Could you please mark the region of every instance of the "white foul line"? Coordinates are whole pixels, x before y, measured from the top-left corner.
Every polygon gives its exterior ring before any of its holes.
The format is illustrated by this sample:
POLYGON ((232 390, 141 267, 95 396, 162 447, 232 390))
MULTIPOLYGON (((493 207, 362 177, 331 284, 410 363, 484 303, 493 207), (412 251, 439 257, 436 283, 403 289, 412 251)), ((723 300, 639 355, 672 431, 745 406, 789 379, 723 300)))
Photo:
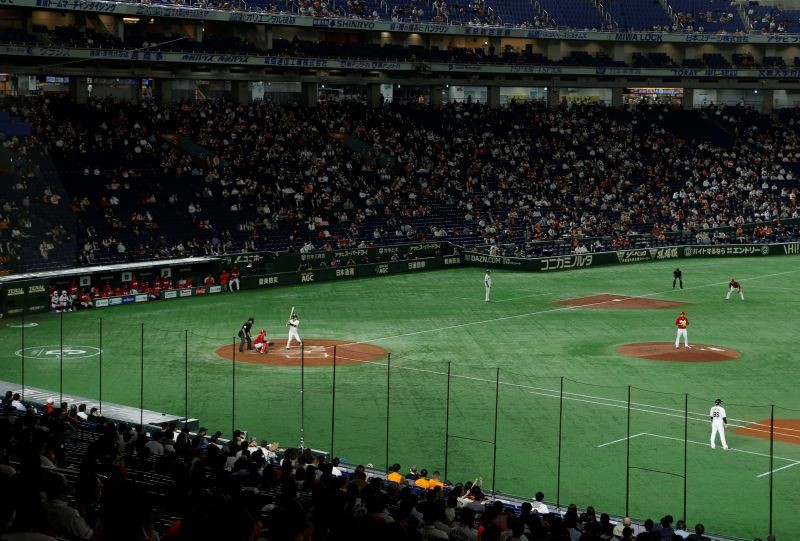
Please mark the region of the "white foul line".
POLYGON ((772 474, 776 472, 790 468, 795 466, 800 465, 800 461, 796 461, 792 463, 763 473, 756 476, 759 478, 772 474))
MULTIPOLYGON (((710 447, 710 443, 699 442, 691 440, 649 433, 638 433, 631 436, 604 443, 597 446, 599 448, 628 440, 640 436, 647 436, 681 442, 684 442, 707 447, 710 447)), ((791 462, 779 468, 774 469, 758 475, 755 477, 760 478, 776 472, 800 465, 800 461, 777 456, 773 456, 774 459, 791 462)), ((753 455, 770 458, 769 454, 762 453, 738 449, 729 448, 728 451, 738 452, 753 455)))
POLYGON ((493 301, 491 302, 508 302, 529 298, 534 297, 551 295, 550 291, 543 293, 537 293, 523 296, 515 297, 493 301))
POLYGON ((599 448, 603 447, 624 441, 635 438, 636 437, 644 435, 648 435, 645 433, 639 433, 623 438, 604 443, 597 446, 599 448))
MULTIPOLYGON (((691 421, 708 423, 710 419, 707 413, 695 412, 686 412, 681 409, 635 402, 631 402, 630 410, 654 414, 681 419, 687 418, 691 421)), ((628 404, 626 400, 592 396, 568 392, 563 392, 564 399, 572 401, 628 410, 628 404)), ((550 389, 515 383, 500 381, 501 385, 520 388, 529 394, 542 396, 550 398, 560 398, 560 391, 556 389, 550 389)), ((728 418, 732 421, 738 421, 744 424, 728 423, 731 428, 746 428, 753 432, 769 433, 770 425, 739 419, 728 418), (758 429, 757 426, 762 426, 766 429, 758 429)), ((497 380, 464 375, 451 374, 452 378, 483 383, 495 383, 497 380)), ((402 366, 393 368, 442 376, 448 373, 423 368, 402 366)), ((800 435, 788 433, 782 431, 795 431, 799 430, 781 426, 779 434, 785 437, 800 439, 800 435)), ((364 364, 385 367, 387 363, 379 361, 358 361, 364 364)))
MULTIPOLYGON (((511 315, 476 321, 456 324, 435 328, 426 329, 393 335, 366 339, 342 344, 342 346, 353 345, 376 342, 382 340, 386 340, 419 335, 472 326, 504 321, 532 316, 540 315, 596 306, 610 303, 612 300, 603 301, 571 306, 564 306, 531 312, 511 315)), ((754 280, 788 274, 799 273, 800 269, 796 270, 767 274, 747 279, 754 280)), ((684 288, 687 290, 728 285, 727 281, 684 288)), ((646 294, 636 295, 636 297, 650 297, 670 293, 672 289, 646 294)))

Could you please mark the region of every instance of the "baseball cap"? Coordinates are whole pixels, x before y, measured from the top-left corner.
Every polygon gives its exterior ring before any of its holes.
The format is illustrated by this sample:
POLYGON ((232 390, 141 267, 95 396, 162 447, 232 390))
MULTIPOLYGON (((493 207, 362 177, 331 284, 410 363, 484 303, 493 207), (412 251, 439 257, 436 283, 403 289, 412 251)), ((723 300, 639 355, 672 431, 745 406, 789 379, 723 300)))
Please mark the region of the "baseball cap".
POLYGON ((685 311, 681 311, 680 313, 681 315, 685 315, 685 311))
POLYGON ((722 403, 722 400, 720 399, 716 399, 715 402, 716 405, 718 405, 722 403))

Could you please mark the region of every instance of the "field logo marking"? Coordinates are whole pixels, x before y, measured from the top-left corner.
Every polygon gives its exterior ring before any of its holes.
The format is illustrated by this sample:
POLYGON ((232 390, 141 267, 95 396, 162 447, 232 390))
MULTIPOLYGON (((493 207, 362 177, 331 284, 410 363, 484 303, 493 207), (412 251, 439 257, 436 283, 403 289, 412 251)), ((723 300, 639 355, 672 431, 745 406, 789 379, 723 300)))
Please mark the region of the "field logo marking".
POLYGON ((102 352, 99 348, 91 346, 73 345, 65 345, 62 346, 58 345, 53 345, 35 346, 29 347, 15 351, 15 356, 20 357, 42 359, 59 359, 63 353, 63 357, 71 359, 80 359, 93 357, 98 355, 102 352))
POLYGON ((11 323, 7 324, 7 327, 12 328, 30 328, 38 326, 38 323, 34 322, 30 322, 28 323, 23 324, 19 323, 15 323, 13 324, 11 323))

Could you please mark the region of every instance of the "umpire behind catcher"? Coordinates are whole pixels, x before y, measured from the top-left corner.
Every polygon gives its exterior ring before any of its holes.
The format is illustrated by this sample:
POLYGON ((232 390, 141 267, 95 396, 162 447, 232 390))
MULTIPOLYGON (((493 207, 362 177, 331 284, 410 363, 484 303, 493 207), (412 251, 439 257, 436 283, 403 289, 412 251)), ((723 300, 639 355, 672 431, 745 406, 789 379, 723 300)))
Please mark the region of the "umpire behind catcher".
POLYGON ((239 351, 242 352, 244 347, 245 341, 247 344, 247 350, 254 350, 252 342, 251 331, 255 319, 251 317, 242 325, 238 333, 240 340, 239 351))

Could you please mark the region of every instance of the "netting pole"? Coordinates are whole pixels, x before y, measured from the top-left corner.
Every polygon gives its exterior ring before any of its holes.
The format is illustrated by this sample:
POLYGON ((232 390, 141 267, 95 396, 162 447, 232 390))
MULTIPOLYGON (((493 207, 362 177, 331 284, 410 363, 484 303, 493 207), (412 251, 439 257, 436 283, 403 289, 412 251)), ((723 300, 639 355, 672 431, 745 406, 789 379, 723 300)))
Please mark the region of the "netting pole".
POLYGON ((449 423, 450 401, 451 370, 452 362, 448 360, 447 373, 446 400, 445 434, 444 451, 444 477, 446 481, 448 478, 448 465, 449 443, 449 423))
POLYGON ((627 391, 627 417, 626 452, 626 477, 625 500, 625 515, 630 517, 629 508, 630 486, 630 459, 631 413, 631 386, 628 384, 627 391))
POLYGON ((59 377, 59 394, 60 392, 59 408, 63 400, 63 346, 64 348, 63 339, 63 318, 64 312, 63 309, 60 313, 60 339, 59 358, 60 362, 59 377))
POLYGON ((304 442, 304 422, 305 418, 304 411, 304 345, 305 344, 301 343, 301 359, 300 382, 300 448, 302 451, 305 447, 304 442))
POLYGON ((557 469, 556 492, 556 506, 560 507, 561 460, 562 446, 563 415, 563 395, 564 379, 563 375, 560 379, 559 404, 558 440, 557 451, 557 469))
POLYGON ((387 353, 387 376, 386 415, 386 435, 385 458, 385 468, 387 472, 389 470, 390 424, 390 391, 391 387, 390 382, 390 366, 391 353, 387 353))
POLYGON ((236 353, 236 337, 234 337, 232 343, 232 390, 231 413, 231 439, 233 439, 233 434, 235 430, 235 375, 236 353))
POLYGON ((188 381, 188 329, 186 329, 184 335, 184 395, 185 399, 184 410, 184 429, 186 429, 188 425, 188 394, 189 390, 188 381))
POLYGON ((687 514, 687 504, 688 482, 688 398, 689 394, 685 392, 684 428, 684 460, 683 483, 683 513, 684 521, 688 521, 687 514))
POLYGON ((21 393, 23 402, 25 398, 25 312, 23 309, 22 316, 21 341, 21 384, 22 388, 21 393))
POLYGON ((99 320, 99 389, 99 412, 102 416, 103 394, 103 350, 103 321, 101 317, 99 320))
POLYGON ((497 439, 498 427, 499 405, 499 389, 500 381, 499 383, 500 367, 496 367, 496 385, 495 408, 494 424, 493 447, 492 481, 492 494, 494 498, 496 491, 496 474, 497 452, 497 439))
POLYGON ((769 478, 769 524, 768 528, 769 534, 771 537, 773 533, 773 499, 774 457, 774 404, 771 405, 770 426, 770 464, 769 469, 770 473, 769 478))
POLYGON ((140 425, 144 425, 143 421, 144 389, 144 323, 141 323, 140 332, 140 425))
POLYGON ((337 346, 334 344, 333 349, 332 378, 331 409, 331 437, 330 450, 331 458, 335 457, 334 456, 335 424, 336 387, 336 370, 337 350, 337 346))

